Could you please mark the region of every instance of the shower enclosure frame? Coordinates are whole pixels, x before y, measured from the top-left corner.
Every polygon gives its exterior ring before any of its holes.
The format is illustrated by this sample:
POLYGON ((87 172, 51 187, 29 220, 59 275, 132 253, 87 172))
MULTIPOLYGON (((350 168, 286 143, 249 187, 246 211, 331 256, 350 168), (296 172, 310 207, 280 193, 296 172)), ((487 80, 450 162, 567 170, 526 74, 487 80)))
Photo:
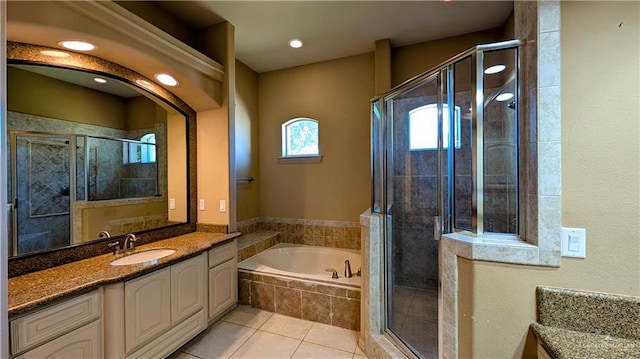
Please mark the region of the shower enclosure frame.
POLYGON ((11 196, 10 203, 11 207, 12 225, 11 237, 12 243, 12 253, 9 254, 13 256, 18 255, 18 238, 19 234, 17 196, 18 189, 17 176, 17 141, 18 137, 43 138, 49 138, 54 137, 59 138, 63 138, 67 141, 68 149, 68 161, 67 165, 69 169, 69 235, 69 244, 73 243, 73 220, 74 206, 77 200, 76 191, 77 186, 76 153, 76 135, 70 134, 50 133, 31 131, 9 131, 10 136, 9 143, 10 147, 11 163, 11 196))
MULTIPOLYGON (((479 45, 457 55, 430 70, 412 78, 397 86, 385 94, 372 99, 371 138, 371 178, 372 182, 371 211, 385 216, 383 223, 384 242, 382 246, 384 259, 383 284, 385 295, 382 296, 381 315, 383 334, 395 342, 402 351, 411 356, 418 355, 398 334, 389 329, 387 300, 391 260, 389 253, 391 240, 391 219, 389 203, 393 203, 390 183, 394 179, 386 171, 393 163, 393 121, 386 116, 391 112, 394 98, 411 91, 436 79, 437 83, 437 110, 438 114, 437 137, 438 146, 437 175, 437 213, 442 214, 433 218, 434 238, 437 242, 443 233, 459 233, 476 237, 505 238, 517 238, 520 232, 520 214, 518 208, 520 190, 519 155, 518 151, 520 120, 519 112, 521 61, 520 48, 522 43, 519 39, 495 43, 479 45), (484 188, 484 119, 485 100, 484 79, 484 53, 498 50, 514 50, 515 63, 514 92, 514 111, 515 121, 513 174, 515 178, 515 231, 511 233, 497 233, 486 230, 484 220, 484 188), (443 106, 445 102, 453 109, 455 90, 454 65, 468 58, 471 62, 471 71, 475 72, 471 78, 471 174, 472 182, 471 205, 471 228, 460 228, 455 225, 454 151, 448 149, 445 162, 443 151, 443 120, 449 121, 449 144, 454 144, 454 111, 448 110, 448 119, 443 119, 443 106), (448 168, 443 170, 445 163, 448 168), (444 189, 446 185, 446 199, 444 189)), ((442 354, 442 303, 441 282, 438 286, 438 352, 442 354)))

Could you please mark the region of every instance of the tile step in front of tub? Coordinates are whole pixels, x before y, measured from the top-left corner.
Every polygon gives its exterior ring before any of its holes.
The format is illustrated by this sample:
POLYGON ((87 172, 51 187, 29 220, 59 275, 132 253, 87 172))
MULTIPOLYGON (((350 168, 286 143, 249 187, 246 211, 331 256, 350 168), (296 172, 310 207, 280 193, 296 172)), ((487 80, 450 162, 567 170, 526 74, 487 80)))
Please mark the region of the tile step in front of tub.
POLYGON ((240 236, 237 240, 238 250, 238 263, 279 243, 281 237, 280 232, 274 231, 261 231, 263 230, 240 236))

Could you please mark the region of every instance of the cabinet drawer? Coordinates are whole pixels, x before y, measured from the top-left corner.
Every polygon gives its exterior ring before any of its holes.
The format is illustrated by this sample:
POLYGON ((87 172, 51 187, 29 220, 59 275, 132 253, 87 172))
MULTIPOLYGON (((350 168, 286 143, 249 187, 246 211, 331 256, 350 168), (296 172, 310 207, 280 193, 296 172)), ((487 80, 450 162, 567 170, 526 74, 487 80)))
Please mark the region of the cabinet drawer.
POLYGON ((11 335, 11 350, 13 354, 21 352, 66 333, 100 317, 101 307, 101 295, 99 291, 93 292, 77 297, 13 320, 10 325, 11 335))
POLYGON ((209 250, 209 268, 213 267, 230 259, 235 257, 237 255, 236 242, 237 241, 233 240, 231 242, 209 250))
POLYGON ((29 351, 15 359, 32 359, 55 358, 92 359, 103 357, 102 351, 101 328, 101 321, 99 320, 93 322, 29 351))

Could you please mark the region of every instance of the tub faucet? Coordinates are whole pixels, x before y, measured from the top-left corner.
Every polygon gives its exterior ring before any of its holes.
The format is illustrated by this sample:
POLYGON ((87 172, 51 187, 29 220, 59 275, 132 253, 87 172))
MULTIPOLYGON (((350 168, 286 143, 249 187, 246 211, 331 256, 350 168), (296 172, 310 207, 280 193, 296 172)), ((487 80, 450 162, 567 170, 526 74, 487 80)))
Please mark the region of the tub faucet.
POLYGON ((332 272, 332 278, 335 279, 339 278, 336 270, 332 268, 327 268, 326 271, 331 272, 332 272))
POLYGON ((345 265, 344 276, 347 278, 351 278, 353 275, 351 269, 349 260, 345 260, 345 265))
POLYGON ((99 234, 99 238, 109 238, 111 237, 108 231, 101 231, 99 234))
POLYGON ((125 237, 122 250, 125 251, 131 251, 135 250, 135 243, 137 240, 136 236, 133 234, 127 234, 125 237))

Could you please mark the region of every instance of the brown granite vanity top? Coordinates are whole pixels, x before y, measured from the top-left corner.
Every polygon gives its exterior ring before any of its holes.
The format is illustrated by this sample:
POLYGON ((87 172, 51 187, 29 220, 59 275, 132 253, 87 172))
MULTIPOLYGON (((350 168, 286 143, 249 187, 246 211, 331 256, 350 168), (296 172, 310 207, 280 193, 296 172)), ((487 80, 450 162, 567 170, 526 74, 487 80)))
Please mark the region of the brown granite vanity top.
POLYGON ((640 358, 640 340, 622 338, 609 335, 596 334, 576 331, 560 328, 545 326, 538 323, 531 323, 531 329, 552 358, 565 359, 601 358, 616 359, 640 358))
POLYGON ((135 252, 158 248, 176 249, 175 253, 152 262, 118 266, 112 266, 110 262, 127 254, 116 255, 107 254, 11 278, 8 281, 8 311, 9 319, 39 307, 59 300, 69 296, 88 292, 104 285, 135 278, 167 266, 184 259, 195 256, 211 248, 216 245, 239 236, 241 233, 222 234, 224 233, 195 232, 138 246, 135 252))
POLYGON ((537 297, 537 322, 531 324, 531 329, 540 343, 552 358, 559 359, 606 358, 640 358, 640 297, 539 286, 536 291, 537 297))

